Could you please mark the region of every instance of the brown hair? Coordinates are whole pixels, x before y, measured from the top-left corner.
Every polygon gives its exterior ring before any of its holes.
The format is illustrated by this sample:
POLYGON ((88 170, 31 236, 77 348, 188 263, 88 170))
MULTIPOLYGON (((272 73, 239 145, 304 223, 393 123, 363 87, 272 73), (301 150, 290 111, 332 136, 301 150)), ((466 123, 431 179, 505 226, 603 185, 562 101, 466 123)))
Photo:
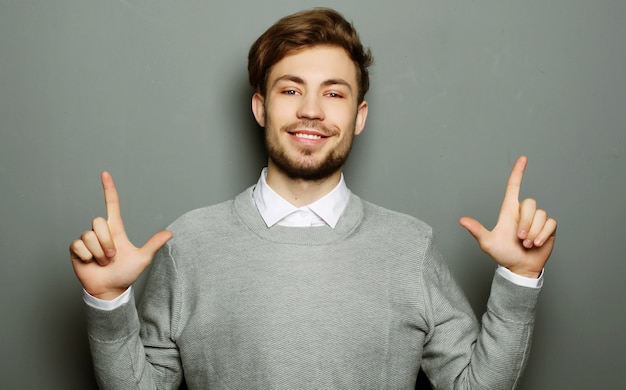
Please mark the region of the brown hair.
POLYGON ((262 34, 251 47, 248 56, 248 69, 250 85, 265 97, 267 84, 267 78, 273 65, 278 62, 286 56, 307 48, 320 45, 337 46, 343 48, 356 65, 357 73, 357 80, 359 85, 358 102, 362 102, 369 87, 369 79, 368 68, 373 62, 371 51, 364 48, 353 25, 337 12, 327 8, 315 8, 315 9, 299 12, 282 18, 262 34))

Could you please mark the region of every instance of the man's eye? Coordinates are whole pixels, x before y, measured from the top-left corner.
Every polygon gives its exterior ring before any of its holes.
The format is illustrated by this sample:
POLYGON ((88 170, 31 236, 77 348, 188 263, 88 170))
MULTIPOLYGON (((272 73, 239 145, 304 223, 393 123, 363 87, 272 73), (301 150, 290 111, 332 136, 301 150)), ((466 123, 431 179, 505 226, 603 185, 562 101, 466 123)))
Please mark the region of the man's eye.
POLYGON ((331 92, 326 95, 329 97, 336 98, 340 98, 343 96, 340 94, 335 92, 331 92))
POLYGON ((294 90, 285 90, 284 92, 283 90, 283 94, 290 95, 295 95, 298 93, 294 90))

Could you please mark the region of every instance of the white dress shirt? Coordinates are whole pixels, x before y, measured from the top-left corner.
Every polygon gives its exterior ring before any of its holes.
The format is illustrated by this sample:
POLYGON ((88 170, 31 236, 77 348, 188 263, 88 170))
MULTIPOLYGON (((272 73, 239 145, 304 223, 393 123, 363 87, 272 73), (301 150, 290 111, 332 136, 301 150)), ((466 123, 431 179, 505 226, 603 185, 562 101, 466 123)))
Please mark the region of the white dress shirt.
POLYGON ((258 210, 266 224, 269 228, 275 225, 294 227, 322 226, 327 225, 334 229, 341 215, 345 209, 350 199, 350 193, 346 185, 342 174, 339 183, 328 194, 316 201, 308 205, 297 208, 283 198, 272 189, 266 182, 267 172, 267 168, 263 168, 260 177, 253 191, 253 199, 258 210))
MULTIPOLYGON (((269 228, 275 225, 294 227, 328 226, 334 229, 350 198, 350 194, 342 173, 339 184, 322 198, 306 206, 296 207, 276 193, 266 182, 267 168, 264 168, 253 191, 253 200, 261 216, 269 228)), ((122 295, 110 301, 98 299, 84 291, 84 299, 87 304, 103 310, 112 310, 127 302, 130 298, 131 286, 122 295)), ((498 264, 497 272, 506 279, 515 284, 526 287, 537 288, 541 287, 543 283, 543 270, 538 279, 525 277, 514 273, 498 264)))

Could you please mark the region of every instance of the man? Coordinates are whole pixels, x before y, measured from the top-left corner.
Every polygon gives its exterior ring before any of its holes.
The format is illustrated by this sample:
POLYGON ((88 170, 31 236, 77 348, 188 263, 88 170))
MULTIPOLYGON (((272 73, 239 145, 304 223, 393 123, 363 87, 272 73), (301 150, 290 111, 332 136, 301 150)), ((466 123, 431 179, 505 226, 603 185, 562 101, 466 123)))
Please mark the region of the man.
POLYGON ((432 230, 419 220, 365 202, 347 189, 341 172, 353 140, 364 128, 369 107, 364 97, 369 85, 367 69, 372 60, 350 23, 331 9, 314 9, 282 18, 256 41, 249 52, 249 79, 256 92, 252 98, 253 115, 264 130, 269 160, 257 184, 230 201, 187 213, 140 248, 133 247, 125 234, 116 189, 109 173, 102 174, 108 219, 95 218, 91 229, 70 245, 73 267, 86 292, 89 337, 98 381, 102 388, 176 388, 184 378, 189 388, 314 389, 413 388, 420 366, 436 388, 500 389, 514 387, 527 360, 541 273, 553 247, 556 222, 536 207, 535 200, 517 201, 526 159, 521 157, 512 169, 497 225, 491 232, 470 217, 460 221, 499 265, 481 328, 433 243, 432 230), (155 257, 140 306, 136 310, 131 286, 155 257))

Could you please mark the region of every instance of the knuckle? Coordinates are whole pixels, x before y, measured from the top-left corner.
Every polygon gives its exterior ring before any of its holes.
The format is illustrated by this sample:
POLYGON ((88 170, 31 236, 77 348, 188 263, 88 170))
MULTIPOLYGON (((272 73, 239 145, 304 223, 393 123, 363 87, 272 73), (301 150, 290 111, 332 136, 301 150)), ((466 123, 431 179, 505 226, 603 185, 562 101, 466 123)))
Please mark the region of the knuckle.
POLYGON ((479 246, 483 251, 488 253, 492 250, 493 246, 490 240, 483 240, 479 241, 479 246))
POLYGON ((92 220, 92 227, 95 228, 95 227, 104 224, 102 223, 106 223, 106 220, 102 217, 97 217, 92 220))
POLYGON ((93 257, 92 253, 88 250, 82 240, 74 240, 70 245, 70 258, 74 260, 78 260, 87 263, 92 261, 93 257))
POLYGON ((522 203, 527 207, 536 207, 536 200, 532 198, 525 198, 522 203))
POLYGON ((70 244, 69 249, 71 253, 76 253, 80 250, 82 241, 80 240, 75 240, 70 244))
POLYGON ((95 232, 91 230, 86 230, 88 231, 83 232, 81 236, 81 240, 84 242, 85 241, 91 240, 95 238, 96 238, 95 232))

